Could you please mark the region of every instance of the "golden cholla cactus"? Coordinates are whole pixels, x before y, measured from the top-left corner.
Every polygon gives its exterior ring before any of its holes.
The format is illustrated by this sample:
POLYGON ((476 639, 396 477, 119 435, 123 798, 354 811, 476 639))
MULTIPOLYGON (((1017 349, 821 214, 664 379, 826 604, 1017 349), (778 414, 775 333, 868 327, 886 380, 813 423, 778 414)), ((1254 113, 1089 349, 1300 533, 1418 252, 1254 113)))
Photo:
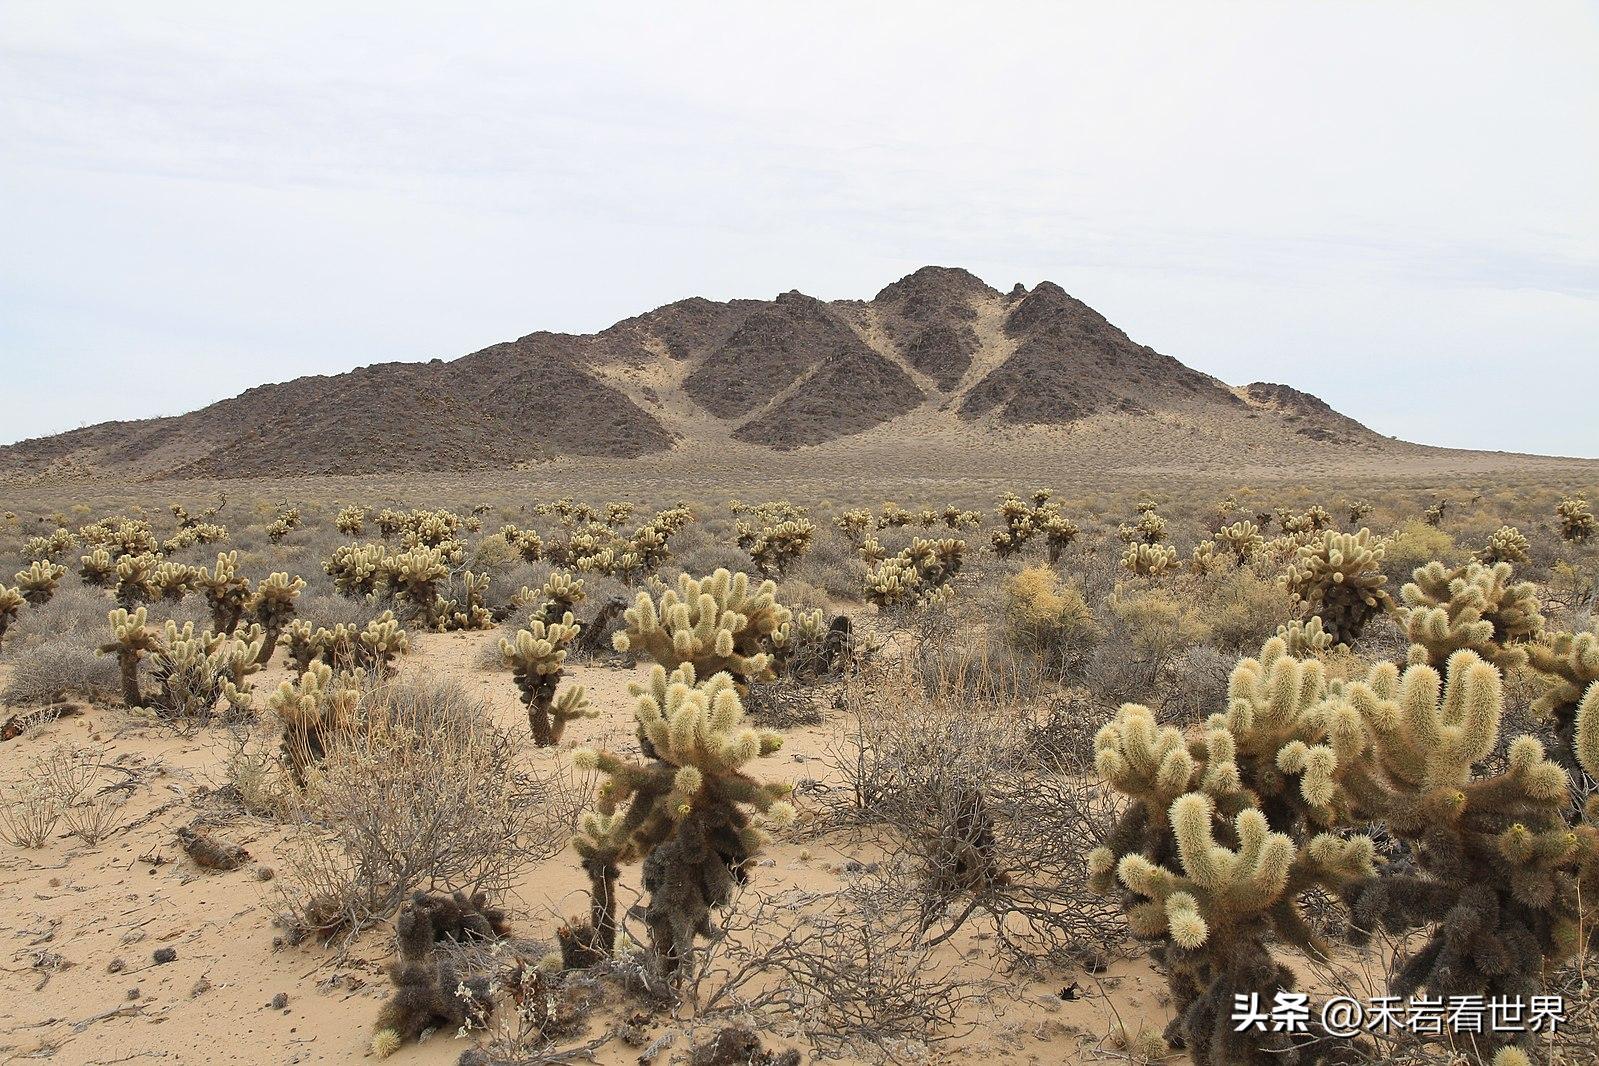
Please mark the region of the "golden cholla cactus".
POLYGON ((0 584, 0 646, 3 646, 5 635, 18 616, 21 607, 28 602, 22 590, 0 584))
POLYGON ((200 568, 194 579, 194 586, 204 593, 211 611, 213 627, 217 632, 232 633, 242 620, 250 600, 250 582, 238 573, 238 552, 218 553, 214 567, 210 569, 200 568))
POLYGON ((864 580, 866 598, 881 608, 924 607, 947 601, 953 592, 949 585, 964 563, 965 542, 956 538, 931 539, 917 537, 902 551, 868 570, 864 580))
POLYGON ((511 667, 523 701, 528 709, 530 731, 537 746, 546 747, 558 743, 569 720, 597 715, 597 709, 590 707, 583 686, 572 686, 558 694, 557 689, 562 678, 569 648, 582 629, 574 621, 572 614, 566 613, 560 621, 546 625, 541 619, 532 621, 529 628, 518 631, 514 639, 502 639, 500 646, 506 664, 511 667))
POLYGON ((107 548, 95 547, 80 558, 79 575, 84 584, 93 587, 108 587, 116 581, 116 561, 107 548))
POLYGON ((280 572, 275 572, 258 584, 250 598, 246 609, 250 617, 261 626, 264 632, 264 643, 260 662, 263 666, 270 661, 284 627, 294 618, 298 596, 306 588, 303 579, 280 572))
POLYGON ((748 523, 741 520, 736 527, 737 544, 750 554, 751 558, 765 576, 780 576, 809 549, 815 532, 815 525, 804 517, 782 521, 772 525, 748 523))
POLYGON ((350 505, 342 508, 335 517, 335 528, 342 534, 353 537, 361 535, 364 529, 367 516, 366 508, 354 505, 350 505))
POLYGON ((874 515, 867 509, 851 509, 838 516, 833 522, 848 539, 858 546, 874 526, 874 515))
POLYGON ((663 591, 658 605, 648 592, 640 592, 634 606, 624 611, 625 629, 614 636, 613 644, 617 651, 629 652, 673 669, 686 662, 693 665, 697 674, 711 675, 726 671, 742 682, 771 680, 775 675, 771 654, 788 641, 791 612, 776 601, 776 583, 768 579, 752 590, 750 577, 719 568, 713 575, 698 580, 685 573, 680 576, 677 588, 663 591))
POLYGON ((301 514, 297 508, 287 508, 279 513, 275 520, 268 526, 267 531, 268 540, 275 544, 280 542, 293 530, 301 526, 301 514))
POLYGON ((437 586, 450 574, 440 547, 419 545, 401 551, 388 559, 384 586, 428 628, 436 628, 440 620, 438 606, 440 599, 437 586))
POLYGON ((1479 560, 1486 565, 1492 565, 1500 562, 1513 563, 1526 563, 1530 561, 1530 545, 1527 539, 1517 528, 1503 524, 1490 538, 1487 544, 1478 554, 1479 560))
POLYGON ((1214 540, 1207 539, 1196 543, 1193 548, 1189 559, 1186 565, 1189 572, 1197 576, 1205 576, 1218 573, 1232 565, 1232 561, 1214 540))
POLYGON ((1128 543, 1128 547, 1119 560, 1121 568, 1135 575, 1151 577, 1160 577, 1177 569, 1179 565, 1179 557, 1176 550, 1165 545, 1140 542, 1128 543))
POLYGON ((356 545, 340 545, 323 563, 323 568, 333 580, 336 590, 345 596, 368 596, 382 592, 390 570, 390 552, 381 542, 356 545))
MULTIPOLYGON (((1537 676, 1543 691, 1530 707, 1535 714, 1553 720, 1556 734, 1560 742, 1561 756, 1571 770, 1577 768, 1576 738, 1578 709, 1586 694, 1591 693, 1599 682, 1599 637, 1592 633, 1561 632, 1547 635, 1544 641, 1526 646, 1530 666, 1537 676)), ((1589 776, 1599 779, 1590 769, 1589 776)))
POLYGON ((526 562, 535 562, 543 558, 545 552, 543 540, 536 530, 530 528, 524 529, 510 523, 505 523, 499 533, 510 549, 526 562))
POLYGON ((441 628, 452 630, 480 630, 490 628, 494 625, 492 614, 484 604, 491 577, 486 573, 479 574, 467 569, 461 576, 462 591, 459 599, 446 600, 436 605, 441 628))
POLYGON ((1263 546, 1264 540, 1259 528, 1255 523, 1243 519, 1222 527, 1214 534, 1214 539, 1234 556, 1236 561, 1241 564, 1252 558, 1263 546))
POLYGON ((1285 625, 1279 626, 1276 635, 1284 641, 1288 654, 1298 658, 1323 655, 1332 650, 1335 643, 1332 635, 1326 631, 1320 618, 1312 615, 1308 620, 1292 620, 1285 625))
MULTIPOLYGON (((217 634, 210 630, 196 631, 191 621, 181 627, 169 620, 149 647, 150 675, 155 688, 142 696, 141 705, 166 718, 202 719, 218 711, 223 703, 235 710, 248 710, 252 690, 248 678, 260 669, 257 663, 265 638, 259 625, 252 625, 234 634, 217 634)), ((142 621, 143 608, 129 622, 142 621)), ((113 629, 117 628, 118 617, 112 614, 113 629)))
POLYGON ((645 761, 632 761, 608 752, 580 751, 573 761, 606 774, 595 806, 574 843, 590 876, 594 903, 589 926, 580 937, 562 936, 563 950, 572 938, 602 952, 615 944, 614 883, 618 865, 643 860, 645 884, 651 893, 645 919, 664 975, 672 979, 691 963, 696 935, 708 935, 711 909, 726 904, 766 837, 757 818, 781 825, 793 819, 787 783, 761 783, 743 769, 749 762, 777 751, 783 742, 780 734, 747 726, 736 683, 724 672, 700 682, 692 665, 686 663, 670 674, 657 664, 648 683, 629 686, 637 698, 638 739, 645 761))
POLYGON ((585 581, 565 571, 553 569, 534 598, 540 605, 535 617, 549 624, 560 621, 563 615, 573 612, 577 606, 586 599, 585 581))
POLYGON ((1357 640, 1372 617, 1391 606, 1391 598, 1385 589, 1386 579, 1382 569, 1384 546, 1366 528, 1353 535, 1327 530, 1299 549, 1283 580, 1290 594, 1308 615, 1317 615, 1339 643, 1348 645, 1357 640))
POLYGON ((181 601, 195 586, 199 570, 190 565, 164 560, 157 564, 150 576, 149 581, 157 598, 170 602, 181 601))
POLYGON ((998 557, 1007 558, 1019 553, 1038 530, 1034 521, 1034 508, 1015 494, 1007 494, 995 509, 1003 527, 990 534, 991 547, 998 557))
POLYGON ((101 654, 115 654, 118 661, 124 702, 129 708, 141 706, 144 702, 138 679, 138 667, 142 657, 160 646, 158 635, 149 628, 147 608, 141 606, 130 613, 127 609, 119 608, 111 611, 108 620, 112 633, 111 640, 100 648, 101 654))
POLYGON ((135 555, 125 555, 118 559, 116 564, 114 597, 119 605, 128 608, 152 601, 158 596, 158 590, 153 579, 161 561, 158 556, 146 553, 135 555))
POLYGON ((1513 571, 1508 561, 1489 566, 1474 562, 1458 568, 1449 568, 1435 561, 1413 571, 1413 580, 1401 589, 1402 606, 1395 613, 1411 644, 1410 661, 1442 666, 1455 651, 1468 647, 1507 671, 1525 664, 1528 654, 1522 646, 1538 638, 1544 623, 1535 587, 1529 582, 1512 583, 1513 571))
POLYGON ((384 677, 394 672, 393 659, 409 652, 408 634, 401 627, 392 611, 386 611, 370 621, 357 637, 355 652, 357 665, 378 677, 384 677))
POLYGON ((1587 500, 1580 496, 1571 496, 1561 500, 1557 506, 1556 511, 1561 533, 1566 540, 1576 543, 1583 543, 1592 538, 1596 529, 1595 517, 1587 500))
POLYGON ((15 575, 16 586, 23 598, 31 605, 41 606, 49 602, 54 595, 60 580, 66 574, 66 568, 59 564, 42 560, 36 560, 15 575))
POLYGON ((284 680, 266 702, 283 726, 282 749, 288 761, 293 779, 303 786, 310 767, 323 759, 338 731, 349 727, 355 721, 361 701, 360 689, 343 677, 336 677, 331 667, 321 662, 312 662, 295 681, 284 680))
POLYGON ((57 528, 50 535, 30 537, 24 544, 24 556, 31 561, 41 561, 54 562, 71 551, 77 543, 77 539, 71 531, 65 528, 57 528))

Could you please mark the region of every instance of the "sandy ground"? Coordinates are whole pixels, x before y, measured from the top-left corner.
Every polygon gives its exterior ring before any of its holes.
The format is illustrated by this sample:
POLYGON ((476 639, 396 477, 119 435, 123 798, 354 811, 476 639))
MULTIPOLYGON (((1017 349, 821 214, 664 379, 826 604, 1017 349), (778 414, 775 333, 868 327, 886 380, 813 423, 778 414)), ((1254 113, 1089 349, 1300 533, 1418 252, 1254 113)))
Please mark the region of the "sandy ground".
MULTIPOLYGON (((342 955, 321 946, 274 947, 273 882, 257 880, 257 868, 278 863, 286 831, 270 822, 244 817, 222 833, 251 851, 255 863, 229 874, 201 870, 186 857, 172 835, 204 805, 204 791, 220 786, 226 741, 221 729, 186 737, 133 722, 120 710, 95 708, 82 717, 62 719, 0 746, 0 780, 13 780, 34 758, 60 744, 102 743, 127 784, 122 829, 92 848, 62 834, 35 852, 0 846, 0 880, 9 903, 0 914, 5 959, 0 988, 8 1007, 0 1024, 0 1061, 105 1064, 135 1062, 341 1063, 367 1060, 370 1028, 388 985, 382 968, 393 943, 388 925, 369 930, 342 955), (164 965, 152 961, 157 948, 173 948, 177 958, 164 965)), ((994 979, 986 1005, 966 1018, 973 1031, 925 1051, 924 1062, 1073 1061, 1110 1056, 1094 1048, 1117 1018, 1158 1029, 1167 1022, 1163 982, 1143 961, 1124 961, 1097 977, 1080 972, 994 979), (1082 998, 1063 1003, 1058 992, 1074 980, 1081 982, 1082 998)), ((478 654, 489 633, 416 636, 404 669, 460 677, 487 698, 507 726, 526 726, 510 677, 478 669, 478 654)), ((584 884, 571 851, 522 870, 509 901, 518 936, 548 939, 557 915, 582 910, 584 884)), ((848 839, 783 836, 763 853, 762 885, 824 889, 844 875, 848 839)), ((568 745, 599 743, 631 733, 630 670, 581 666, 572 672, 602 710, 600 718, 574 723, 568 745)), ((768 761, 771 774, 818 778, 830 726, 790 731, 784 750, 768 761)), ((452 1063, 467 1045, 445 1033, 399 1051, 394 1063, 452 1063)), ((594 1059, 602 1063, 637 1062, 639 1051, 613 1039, 594 1059)), ((981 938, 955 938, 948 948, 980 963, 987 950, 981 938)), ((257 680, 257 703, 286 674, 276 664, 257 680)), ((655 1062, 686 1060, 687 1034, 655 1062)), ((590 1038, 617 1019, 602 1013, 591 1021, 590 1038)), ((652 1038, 673 1029, 674 1020, 661 1017, 649 1030, 652 1038)), ((637 884, 637 867, 624 871, 624 892, 637 884)))

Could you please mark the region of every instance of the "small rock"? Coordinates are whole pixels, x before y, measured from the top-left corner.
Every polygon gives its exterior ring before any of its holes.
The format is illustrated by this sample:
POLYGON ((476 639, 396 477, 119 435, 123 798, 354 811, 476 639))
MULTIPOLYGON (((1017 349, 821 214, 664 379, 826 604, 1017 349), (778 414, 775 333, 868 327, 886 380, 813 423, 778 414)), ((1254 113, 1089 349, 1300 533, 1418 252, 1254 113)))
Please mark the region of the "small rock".
POLYGON ((279 1010, 286 1008, 289 998, 287 994, 283 992, 278 992, 272 999, 269 1004, 270 1009, 279 1010))
POLYGON ((273 880, 275 876, 274 868, 264 865, 256 867, 255 876, 258 881, 265 882, 273 880))
POLYGON ((177 953, 174 947, 163 947, 156 949, 153 953, 153 959, 156 964, 165 964, 173 962, 177 959, 177 953))
POLYGON ((106 968, 108 973, 118 973, 123 971, 126 965, 123 959, 119 957, 113 959, 108 963, 106 968))
POLYGON ((126 999, 130 1001, 135 1001, 139 999, 141 995, 140 989, 136 987, 132 987, 126 990, 126 999))
POLYGON ((209 980, 202 976, 195 983, 192 987, 189 994, 191 998, 196 998, 211 990, 213 986, 209 980))

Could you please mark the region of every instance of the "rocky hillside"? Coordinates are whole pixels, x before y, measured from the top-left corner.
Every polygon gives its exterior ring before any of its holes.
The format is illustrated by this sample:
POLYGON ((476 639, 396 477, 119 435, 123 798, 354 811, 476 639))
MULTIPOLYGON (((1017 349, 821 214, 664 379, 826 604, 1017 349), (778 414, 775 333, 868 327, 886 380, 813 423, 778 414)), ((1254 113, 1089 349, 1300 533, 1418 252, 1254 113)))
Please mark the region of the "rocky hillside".
POLYGON ((873 300, 826 302, 792 291, 770 301, 686 299, 588 335, 536 333, 446 362, 392 363, 258 387, 185 416, 98 425, 0 448, 0 473, 29 476, 248 477, 512 468, 561 456, 641 457, 696 446, 766 449, 845 448, 883 426, 903 440, 930 434, 1000 442, 1010 430, 1033 427, 1057 431, 1064 446, 1079 430, 1101 439, 1121 422, 1199 427, 1212 439, 1260 450, 1279 442, 1371 451, 1390 443, 1309 395, 1276 383, 1231 387, 1134 341, 1092 309, 1051 282, 1001 293, 964 270, 928 266, 884 288, 873 300))

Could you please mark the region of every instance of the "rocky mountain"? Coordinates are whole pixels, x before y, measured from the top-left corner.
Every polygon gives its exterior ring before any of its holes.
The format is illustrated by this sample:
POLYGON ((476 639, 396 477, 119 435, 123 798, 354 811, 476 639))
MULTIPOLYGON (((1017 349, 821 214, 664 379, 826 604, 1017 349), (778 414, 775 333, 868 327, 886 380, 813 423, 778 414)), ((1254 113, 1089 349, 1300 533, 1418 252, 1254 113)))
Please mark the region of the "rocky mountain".
POLYGON ((963 269, 927 267, 889 285, 869 301, 824 301, 792 291, 768 301, 685 299, 585 336, 539 332, 449 361, 389 363, 258 387, 184 416, 103 424, 0 448, 0 473, 50 476, 247 477, 511 468, 562 456, 634 458, 698 446, 763 450, 838 449, 887 431, 909 441, 930 433, 998 443, 1012 430, 1104 437, 1123 423, 1201 427, 1212 439, 1269 449, 1273 441, 1372 450, 1389 442, 1315 398, 1283 385, 1260 383, 1234 388, 1136 342, 1094 310, 1050 281, 1001 293, 963 269))

